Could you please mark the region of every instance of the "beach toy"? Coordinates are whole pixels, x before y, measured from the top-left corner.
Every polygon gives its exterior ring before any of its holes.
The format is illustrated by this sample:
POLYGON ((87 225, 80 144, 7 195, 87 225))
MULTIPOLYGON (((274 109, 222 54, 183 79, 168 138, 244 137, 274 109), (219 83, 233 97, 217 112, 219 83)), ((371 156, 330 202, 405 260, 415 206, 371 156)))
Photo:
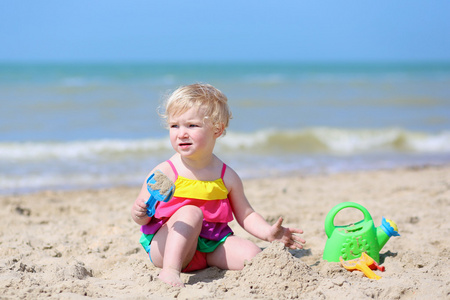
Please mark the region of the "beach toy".
POLYGON ((375 279, 378 280, 382 278, 376 274, 372 271, 377 269, 384 272, 385 268, 384 267, 380 267, 374 260, 374 259, 369 256, 364 252, 363 252, 360 258, 346 261, 344 261, 342 257, 340 257, 340 261, 342 266, 347 269, 347 270, 352 271, 358 270, 363 272, 365 276, 366 276, 371 279, 375 279))
POLYGON ((175 186, 173 182, 163 173, 159 170, 157 170, 152 174, 151 174, 147 180, 147 188, 150 194, 150 198, 146 201, 147 207, 147 214, 150 218, 155 214, 155 210, 157 201, 161 201, 165 202, 169 201, 172 197, 175 190, 175 186))
POLYGON ((360 257, 364 251, 377 262, 379 262, 379 252, 392 236, 399 236, 397 226, 393 221, 387 220, 383 217, 381 226, 375 227, 370 213, 362 205, 352 202, 343 202, 332 208, 326 217, 325 222, 325 231, 328 238, 325 247, 323 255, 323 259, 330 262, 339 262, 341 256, 344 261, 355 259, 360 257), (343 226, 334 226, 334 219, 338 212, 345 208, 355 208, 361 211, 364 215, 364 219, 358 222, 343 226))

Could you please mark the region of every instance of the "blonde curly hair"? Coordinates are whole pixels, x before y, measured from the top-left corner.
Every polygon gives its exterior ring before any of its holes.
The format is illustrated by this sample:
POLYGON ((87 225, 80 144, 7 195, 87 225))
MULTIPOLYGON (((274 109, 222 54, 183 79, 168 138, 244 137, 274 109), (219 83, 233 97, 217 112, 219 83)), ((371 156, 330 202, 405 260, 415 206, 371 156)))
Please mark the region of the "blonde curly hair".
POLYGON ((177 89, 168 97, 164 103, 164 111, 160 115, 168 122, 171 116, 176 116, 181 114, 194 107, 203 109, 205 113, 205 119, 210 121, 215 129, 223 129, 222 135, 225 135, 229 122, 232 117, 232 114, 227 103, 228 101, 227 97, 219 90, 209 84, 196 83, 190 85, 182 86, 177 89))

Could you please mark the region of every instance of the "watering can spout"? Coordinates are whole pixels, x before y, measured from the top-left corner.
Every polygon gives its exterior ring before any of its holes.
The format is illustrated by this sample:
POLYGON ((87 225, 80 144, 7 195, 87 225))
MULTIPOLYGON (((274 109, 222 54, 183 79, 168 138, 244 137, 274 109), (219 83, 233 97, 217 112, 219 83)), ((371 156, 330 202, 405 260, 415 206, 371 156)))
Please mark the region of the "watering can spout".
POLYGON ((377 227, 377 238, 379 246, 380 251, 383 247, 392 236, 400 236, 396 223, 390 220, 388 220, 383 217, 381 226, 377 227))

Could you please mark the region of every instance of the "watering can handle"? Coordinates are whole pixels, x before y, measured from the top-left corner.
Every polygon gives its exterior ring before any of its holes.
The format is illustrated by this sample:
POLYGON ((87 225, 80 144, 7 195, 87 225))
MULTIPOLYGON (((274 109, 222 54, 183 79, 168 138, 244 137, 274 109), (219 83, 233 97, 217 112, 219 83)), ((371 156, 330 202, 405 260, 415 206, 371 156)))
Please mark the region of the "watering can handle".
POLYGON ((325 221, 325 231, 327 235, 328 238, 330 238, 335 228, 334 223, 334 219, 338 212, 345 208, 355 208, 359 210, 363 213, 364 217, 364 222, 373 220, 368 210, 361 205, 357 203, 351 202, 343 202, 333 207, 327 215, 325 221))

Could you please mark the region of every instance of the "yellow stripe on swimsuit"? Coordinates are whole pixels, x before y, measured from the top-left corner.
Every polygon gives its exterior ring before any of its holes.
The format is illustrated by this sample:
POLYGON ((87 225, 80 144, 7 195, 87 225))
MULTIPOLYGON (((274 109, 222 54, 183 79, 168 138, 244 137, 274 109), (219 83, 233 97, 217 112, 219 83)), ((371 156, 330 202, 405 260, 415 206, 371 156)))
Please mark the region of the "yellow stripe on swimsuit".
POLYGON ((189 179, 178 175, 176 182, 176 189, 173 197, 181 198, 185 198, 203 200, 210 200, 227 199, 228 191, 221 177, 213 181, 204 181, 189 179))

